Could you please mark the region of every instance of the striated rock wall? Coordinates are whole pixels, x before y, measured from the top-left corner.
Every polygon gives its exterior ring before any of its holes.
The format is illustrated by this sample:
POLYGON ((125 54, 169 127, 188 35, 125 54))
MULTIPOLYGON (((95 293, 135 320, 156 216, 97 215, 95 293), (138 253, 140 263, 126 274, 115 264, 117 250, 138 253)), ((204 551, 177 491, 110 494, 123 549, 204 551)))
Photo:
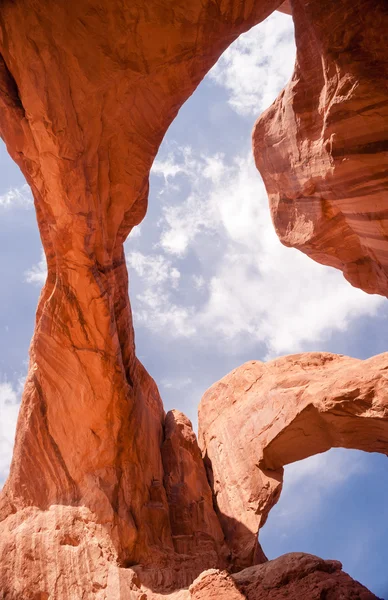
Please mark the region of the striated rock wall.
POLYGON ((213 507, 213 497, 206 473, 196 436, 192 429, 192 425, 188 418, 178 411, 173 410, 166 414, 164 440, 161 450, 164 472, 164 486, 166 491, 169 509, 172 537, 175 551, 179 554, 189 555, 194 552, 203 555, 209 552, 215 555, 208 560, 208 564, 227 563, 226 558, 228 553, 224 543, 224 537, 220 524, 213 507), (222 562, 222 554, 225 554, 222 562))
MULTIPOLYGON (((278 592, 301 597, 316 589, 334 599, 339 593, 374 598, 341 572, 338 564, 299 554, 267 562, 255 534, 281 492, 282 465, 336 445, 386 452, 387 428, 384 383, 385 355, 366 362, 320 354, 284 358, 266 366, 256 362, 241 368, 211 388, 201 403, 201 441, 204 463, 189 421, 177 411, 165 415, 157 387, 136 357, 123 242, 146 212, 149 170, 167 127, 211 66, 234 39, 280 6, 282 0, 196 0, 169 2, 85 0, 76 1, 3 0, 0 15, 0 133, 32 189, 41 237, 48 263, 48 277, 40 297, 10 476, 0 496, 0 598, 6 600, 160 600, 174 590, 173 600, 216 597, 275 598, 278 592), (258 568, 232 576, 219 569, 203 575, 188 589, 201 572, 209 568, 234 570, 264 561, 258 568), (301 429, 310 435, 297 446, 301 429)), ((256 162, 264 170, 278 231, 285 241, 309 252, 314 259, 343 269, 350 280, 368 291, 385 292, 383 190, 385 172, 381 160, 385 110, 384 61, 380 47, 386 36, 384 2, 326 0, 325 4, 292 0, 298 47, 298 62, 292 84, 256 126, 254 137, 256 162), (363 228, 349 232, 349 215, 359 211, 363 228), (357 194, 363 209, 338 203, 357 194), (379 80, 373 88, 368 72, 379 80), (365 204, 368 193, 374 205, 365 204)))
POLYGON ((203 2, 195 0, 173 3, 91 0, 45 2, 33 0, 3 1, 0 16, 0 133, 32 188, 41 236, 48 263, 48 279, 41 293, 30 355, 30 366, 20 413, 11 472, 0 499, 1 518, 32 505, 46 511, 51 505, 86 506, 109 533, 121 564, 155 564, 174 549, 160 448, 163 440, 164 411, 155 383, 136 358, 123 241, 146 212, 149 169, 165 132, 180 107, 227 46, 240 34, 278 8, 280 0, 203 2))
POLYGON ((268 192, 272 217, 278 236, 285 245, 297 248, 318 262, 341 269, 349 282, 367 292, 388 296, 388 208, 387 204, 388 182, 387 160, 388 154, 388 8, 386 0, 311 0, 291 0, 297 49, 296 66, 291 80, 272 106, 258 119, 253 132, 254 155, 268 192))

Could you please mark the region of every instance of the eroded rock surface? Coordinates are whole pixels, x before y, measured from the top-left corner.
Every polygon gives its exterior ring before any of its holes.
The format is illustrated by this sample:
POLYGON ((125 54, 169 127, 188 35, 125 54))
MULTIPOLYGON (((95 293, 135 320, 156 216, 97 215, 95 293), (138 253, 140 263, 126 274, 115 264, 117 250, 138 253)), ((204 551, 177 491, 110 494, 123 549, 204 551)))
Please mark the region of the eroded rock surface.
POLYGON ((388 257, 387 248, 388 226, 388 172, 387 168, 388 146, 388 10, 386 0, 310 0, 291 0, 297 48, 296 64, 292 79, 275 102, 257 121, 253 134, 254 155, 269 194, 272 216, 277 233, 284 244, 301 250, 320 263, 342 269, 345 277, 354 285, 368 292, 388 296, 388 257))
POLYGON ((388 352, 365 361, 328 353, 307 353, 283 357, 266 363, 255 361, 244 364, 213 385, 202 398, 199 409, 199 441, 215 494, 219 517, 228 543, 233 553, 233 563, 240 567, 251 564, 258 551, 257 533, 280 496, 283 476, 283 466, 334 447, 341 447, 388 454, 388 352))
POLYGON ((332 600, 354 599, 365 600, 376 600, 376 596, 341 570, 341 562, 329 560, 325 561, 315 556, 301 553, 290 553, 261 565, 248 568, 236 574, 232 575, 214 570, 205 572, 193 584, 190 588, 191 598, 195 600, 265 600, 302 600, 321 600, 325 598, 332 600))
MULTIPOLYGON (((156 385, 136 358, 123 241, 146 212, 149 171, 164 133, 182 105, 226 47, 241 33, 266 17, 279 6, 281 0, 203 2, 198 0, 165 2, 86 0, 59 0, 49 6, 42 0, 2 1, 0 19, 0 134, 32 189, 41 236, 48 263, 48 279, 41 293, 30 355, 30 366, 21 408, 10 475, 0 498, 0 521, 32 506, 46 514, 52 505, 87 508, 110 537, 120 565, 169 565, 175 552, 160 448, 163 441, 164 411, 156 385)), ((183 567, 173 575, 183 582, 216 563, 205 553, 197 552, 197 564, 192 558, 187 577, 183 567)), ((16 578, 24 557, 11 564, 6 560, 16 578)))
POLYGON ((228 552, 225 546, 223 533, 220 524, 213 507, 213 498, 198 443, 190 421, 183 413, 173 410, 166 414, 164 440, 161 451, 165 476, 164 481, 170 513, 171 532, 175 550, 179 554, 189 555, 194 554, 203 555, 207 553, 214 554, 208 560, 208 564, 220 562, 221 555, 225 556, 224 565, 227 565, 226 556, 228 552))
MULTIPOLYGON (((0 15, 0 134, 32 189, 40 232, 48 264, 48 277, 40 297, 10 476, 0 496, 0 598, 11 600, 157 600, 172 592, 174 600, 235 594, 235 598, 269 598, 288 583, 278 575, 286 569, 291 584, 307 593, 306 559, 294 556, 233 577, 218 568, 236 569, 266 560, 254 535, 281 491, 282 464, 334 445, 346 445, 353 439, 345 424, 361 423, 359 448, 386 451, 385 396, 380 391, 384 358, 376 358, 361 375, 361 365, 344 358, 319 359, 290 357, 275 388, 263 374, 263 390, 245 366, 230 386, 230 376, 210 391, 202 405, 201 436, 213 497, 190 421, 175 411, 166 417, 156 384, 136 358, 123 241, 146 213, 149 171, 164 133, 182 105, 226 47, 240 34, 278 8, 282 0, 161 1, 58 0, 50 5, 42 0, 3 0, 0 15), (322 372, 336 385, 338 397, 330 396, 332 405, 317 406, 307 387, 322 386, 322 372), (300 422, 314 434, 301 452, 290 449, 290 440, 299 433, 300 422), (236 402, 230 422, 213 412, 215 405, 231 415, 225 385, 236 402), (237 433, 232 447, 226 448, 225 436, 237 433), (350 412, 339 427, 336 411, 350 412), (211 567, 218 569, 204 575, 188 588, 201 572, 211 567), (264 583, 274 573, 275 588, 264 583), (255 408, 243 416, 243 404, 255 408), (337 379, 328 366, 338 365, 337 379), (243 430, 250 432, 248 442, 241 437, 243 430), (236 476, 240 477, 241 490, 236 490, 236 476), (259 399, 268 391, 268 404, 259 399)), ((349 32, 368 2, 355 0, 346 17, 347 2, 327 1, 325 10, 317 11, 317 1, 301 4, 294 1, 300 69, 305 70, 303 96, 315 98, 320 89, 313 75, 319 55, 309 37, 321 21, 328 28, 338 16, 339 40, 345 27, 349 32)), ((380 219, 376 254, 347 260, 341 249, 345 230, 323 235, 319 225, 319 254, 310 253, 317 260, 334 253, 333 266, 368 264, 371 269, 358 281, 368 292, 385 283, 380 242, 384 219, 380 219)), ((371 155, 380 156, 380 112, 385 110, 382 74, 373 108, 353 109, 367 119, 377 144, 370 146, 359 175, 372 197, 382 177, 379 160, 369 161, 371 155)), ((302 156, 325 178, 327 159, 319 143, 302 156)), ((331 185, 339 197, 350 197, 353 178, 337 177, 331 185)), ((380 16, 375 45, 383 40, 384 11, 379 1, 368 19, 380 16)), ((279 110, 279 103, 264 117, 266 144, 278 144, 268 116, 279 110)), ((350 95, 356 88, 353 75, 365 66, 363 52, 349 67, 350 95)), ((339 567, 321 568, 315 561, 311 572, 325 573, 340 581, 339 567)), ((382 209, 378 202, 362 213, 366 224, 382 209)), ((309 223, 309 212, 298 206, 298 224, 309 223)), ((362 244, 347 236, 352 252, 362 244)), ((359 117, 354 114, 350 123, 360 132, 359 117)), ((336 119, 331 120, 330 139, 333 145, 336 119)), ((308 239, 310 229, 301 224, 298 230, 308 239)), ((297 179, 300 164, 290 161, 297 179)), ((309 124, 315 114, 315 105, 306 117, 309 124)), ((378 50, 374 74, 381 69, 378 50)), ((281 179, 275 165, 272 180, 281 179)), ((340 133, 342 113, 336 115, 340 133)), ((318 574, 310 585, 319 587, 318 574)), ((284 125, 292 132, 290 119, 284 125)))

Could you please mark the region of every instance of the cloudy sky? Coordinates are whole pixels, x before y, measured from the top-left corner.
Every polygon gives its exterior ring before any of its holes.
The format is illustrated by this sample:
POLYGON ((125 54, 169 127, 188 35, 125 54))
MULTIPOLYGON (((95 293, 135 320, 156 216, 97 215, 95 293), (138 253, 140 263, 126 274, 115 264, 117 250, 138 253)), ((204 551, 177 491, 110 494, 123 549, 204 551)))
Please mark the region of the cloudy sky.
MULTIPOLYGON (((388 300, 353 289, 337 271, 317 264, 295 250, 285 248, 278 242, 270 220, 265 189, 252 161, 250 136, 255 119, 273 100, 291 75, 295 53, 291 18, 278 13, 240 38, 229 48, 182 109, 166 136, 152 170, 149 212, 140 227, 133 231, 125 244, 136 333, 138 355, 157 382, 167 410, 175 407, 185 412, 196 426, 197 405, 205 389, 246 360, 266 360, 284 354, 313 350, 324 350, 364 358, 386 351, 388 300)), ((387 546, 388 528, 388 498, 387 457, 338 449, 286 467, 284 492, 261 533, 262 546, 270 559, 287 551, 303 551, 341 560, 345 570, 377 594, 388 600, 387 546)), ((0 301, 0 486, 7 476, 20 397, 27 366, 28 349, 39 292, 46 275, 30 192, 20 172, 0 145, 0 274, 2 283, 0 301)))

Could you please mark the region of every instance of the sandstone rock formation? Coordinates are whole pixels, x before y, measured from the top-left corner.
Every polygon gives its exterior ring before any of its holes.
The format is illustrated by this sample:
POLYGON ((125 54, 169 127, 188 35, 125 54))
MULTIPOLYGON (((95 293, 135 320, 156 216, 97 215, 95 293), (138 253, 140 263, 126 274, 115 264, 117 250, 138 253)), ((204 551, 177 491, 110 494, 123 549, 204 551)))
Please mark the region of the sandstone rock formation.
POLYGON ((175 550, 178 554, 189 555, 194 553, 203 558, 209 552, 214 555, 207 560, 207 564, 227 563, 226 558, 227 550, 224 546, 224 537, 220 524, 213 507, 213 498, 201 454, 192 425, 188 418, 177 410, 167 412, 164 428, 164 441, 161 449, 164 472, 164 486, 166 491, 169 508, 171 531, 175 550), (220 561, 223 552, 226 560, 220 561))
POLYGON ((275 102, 257 121, 253 135, 254 155, 269 194, 272 216, 277 233, 284 244, 298 248, 320 263, 342 269, 345 277, 354 285, 368 292, 388 296, 388 257, 387 250, 388 220, 387 203, 388 181, 387 161, 388 155, 388 12, 386 0, 311 0, 291 0, 297 46, 297 59, 292 79, 275 102))
POLYGON ((282 12, 286 14, 292 15, 292 11, 291 7, 290 0, 285 0, 281 6, 279 6, 278 11, 282 12))
POLYGON ((337 561, 325 561, 312 555, 297 553, 290 553, 261 565, 248 568, 234 575, 230 575, 212 570, 206 572, 196 580, 190 588, 191 598, 195 600, 258 600, 279 600, 287 598, 287 600, 319 600, 326 598, 333 600, 356 598, 363 600, 370 600, 377 598, 364 587, 341 571, 341 564, 337 561))
MULTIPOLYGON (((349 444, 349 432, 337 424, 336 411, 350 411, 349 423, 362 422, 359 447, 386 452, 386 408, 382 390, 384 356, 363 367, 345 358, 324 359, 322 355, 283 359, 291 372, 280 374, 282 367, 269 366, 289 403, 282 417, 275 420, 280 400, 261 405, 255 382, 245 391, 246 366, 235 378, 230 396, 242 401, 235 409, 233 423, 252 427, 245 462, 241 436, 236 447, 236 466, 221 474, 222 465, 231 466, 230 449, 225 448, 225 434, 232 425, 213 413, 216 405, 230 410, 223 390, 231 375, 202 401, 201 441, 212 491, 190 422, 177 411, 165 416, 158 389, 136 357, 123 242, 146 213, 149 169, 165 132, 181 106, 231 41, 279 7, 282 0, 178 0, 173 2, 134 0, 56 0, 52 4, 39 0, 3 0, 0 15, 0 135, 32 188, 41 237, 48 263, 48 276, 39 303, 10 476, 0 496, 0 598, 11 600, 155 600, 174 590, 174 600, 215 595, 217 586, 248 598, 268 598, 285 586, 295 595, 320 586, 325 577, 363 593, 334 564, 295 555, 232 577, 221 571, 211 571, 186 589, 205 568, 234 569, 266 561, 254 535, 281 491, 281 465, 334 445, 349 444), (318 436, 298 452, 290 442, 300 420, 318 436), (338 365, 337 396, 324 401, 322 376, 333 377, 338 365), (250 426, 240 410, 252 401, 256 412, 250 426), (236 493, 237 468, 241 479, 241 492, 236 493), (334 436, 321 435, 321 424, 334 436), (355 376, 361 392, 350 386, 355 376), (255 445, 259 453, 252 465, 255 445)), ((369 5, 368 20, 382 14, 375 35, 365 36, 365 52, 351 60, 351 49, 359 38, 350 35, 347 64, 338 61, 338 81, 348 67, 349 95, 366 89, 365 57, 373 46, 379 70, 383 61, 377 46, 384 36, 382 2, 343 1, 338 11, 333 0, 304 3, 292 2, 297 28, 299 61, 294 79, 298 99, 302 68, 306 95, 314 99, 327 84, 313 75, 320 55, 309 38, 338 18, 338 55, 342 39, 369 5)), ((380 242, 385 222, 379 220, 375 252, 346 232, 334 206, 329 229, 321 218, 314 230, 320 240, 313 258, 345 269, 350 279, 370 291, 386 285, 380 242)), ((381 83, 372 108, 356 101, 351 123, 357 144, 344 147, 342 158, 352 158, 366 137, 369 153, 359 169, 360 185, 371 195, 382 184, 380 117, 385 107, 381 83), (367 115, 368 133, 362 128, 367 115)), ((267 144, 280 146, 271 114, 282 118, 281 99, 256 127, 255 147, 273 180, 284 185, 275 159, 266 155, 267 144)), ((315 114, 315 107, 294 113, 301 122, 300 132, 318 143, 302 144, 319 178, 329 180, 325 145, 308 128, 315 114)), ((338 176, 337 162, 333 159, 331 189, 342 199, 355 193, 351 169, 338 176)), ((309 238, 310 209, 296 205, 298 232, 309 238)), ((332 147, 335 131, 342 132, 341 112, 329 122, 332 147)), ((371 224, 382 207, 377 203, 361 212, 371 224)), ((263 376, 263 393, 274 391, 269 380, 263 376)), ((291 161, 292 171, 298 181, 300 164, 291 161)), ((296 131, 284 118, 289 135, 296 131)), ((303 250, 300 238, 290 240, 303 250)), ((290 110, 296 110, 290 90, 290 110)), ((291 138, 290 153, 298 145, 291 138)))
POLYGON ((212 484, 219 516, 227 541, 232 549, 234 565, 242 567, 252 563, 257 549, 257 534, 280 495, 283 475, 283 466, 334 447, 343 447, 388 454, 388 352, 365 361, 326 353, 307 353, 288 356, 265 363, 254 361, 246 363, 213 385, 202 398, 199 409, 199 440, 212 484))
MULTIPOLYGON (((11 472, 0 499, 0 519, 32 506, 46 512, 50 506, 86 507, 108 532, 121 566, 138 563, 162 566, 174 549, 160 447, 163 440, 164 410, 155 384, 136 358, 123 241, 146 212, 149 169, 165 132, 180 107, 227 46, 241 33, 274 11, 282 0, 204 2, 180 0, 174 3, 92 0, 58 0, 50 7, 42 0, 3 1, 0 18, 0 133, 32 188, 41 236, 48 263, 48 278, 40 298, 30 356, 30 367, 21 408, 11 472)), ((191 560, 189 578, 213 564, 204 557, 200 568, 191 560)), ((182 581, 187 582, 181 567, 182 581)))

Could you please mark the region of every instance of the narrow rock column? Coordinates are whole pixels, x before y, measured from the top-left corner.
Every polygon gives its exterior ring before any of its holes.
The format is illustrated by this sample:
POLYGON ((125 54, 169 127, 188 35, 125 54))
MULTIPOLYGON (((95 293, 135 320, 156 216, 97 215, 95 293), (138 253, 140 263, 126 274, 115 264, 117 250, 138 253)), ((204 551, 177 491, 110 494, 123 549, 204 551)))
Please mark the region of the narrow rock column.
MULTIPOLYGON (((157 542, 172 549, 160 451, 164 413, 156 385, 136 359, 131 313, 127 290, 128 280, 122 243, 131 228, 143 216, 146 206, 147 172, 134 169, 134 177, 122 178, 119 172, 126 167, 115 167, 118 152, 125 142, 125 135, 113 130, 113 136, 105 131, 103 93, 93 107, 102 122, 96 134, 88 129, 87 113, 78 115, 73 104, 67 76, 61 77, 56 96, 51 100, 46 87, 35 84, 48 76, 41 59, 42 52, 30 58, 37 63, 37 77, 26 77, 20 86, 27 98, 26 105, 41 118, 28 115, 27 110, 15 103, 9 110, 3 131, 7 142, 9 130, 20 146, 8 146, 22 168, 33 190, 41 236, 48 263, 48 277, 40 299, 31 350, 30 365, 20 416, 11 474, 2 497, 2 514, 30 504, 42 508, 58 503, 87 506, 109 527, 123 561, 137 560, 157 542), (160 530, 150 530, 147 523, 156 509, 160 530), (158 506, 152 503, 151 497, 159 496, 158 506)), ((140 139, 136 146, 138 155, 149 169, 152 158, 146 143, 140 139)), ((10 97, 18 88, 3 63, 4 78, 10 97)))

